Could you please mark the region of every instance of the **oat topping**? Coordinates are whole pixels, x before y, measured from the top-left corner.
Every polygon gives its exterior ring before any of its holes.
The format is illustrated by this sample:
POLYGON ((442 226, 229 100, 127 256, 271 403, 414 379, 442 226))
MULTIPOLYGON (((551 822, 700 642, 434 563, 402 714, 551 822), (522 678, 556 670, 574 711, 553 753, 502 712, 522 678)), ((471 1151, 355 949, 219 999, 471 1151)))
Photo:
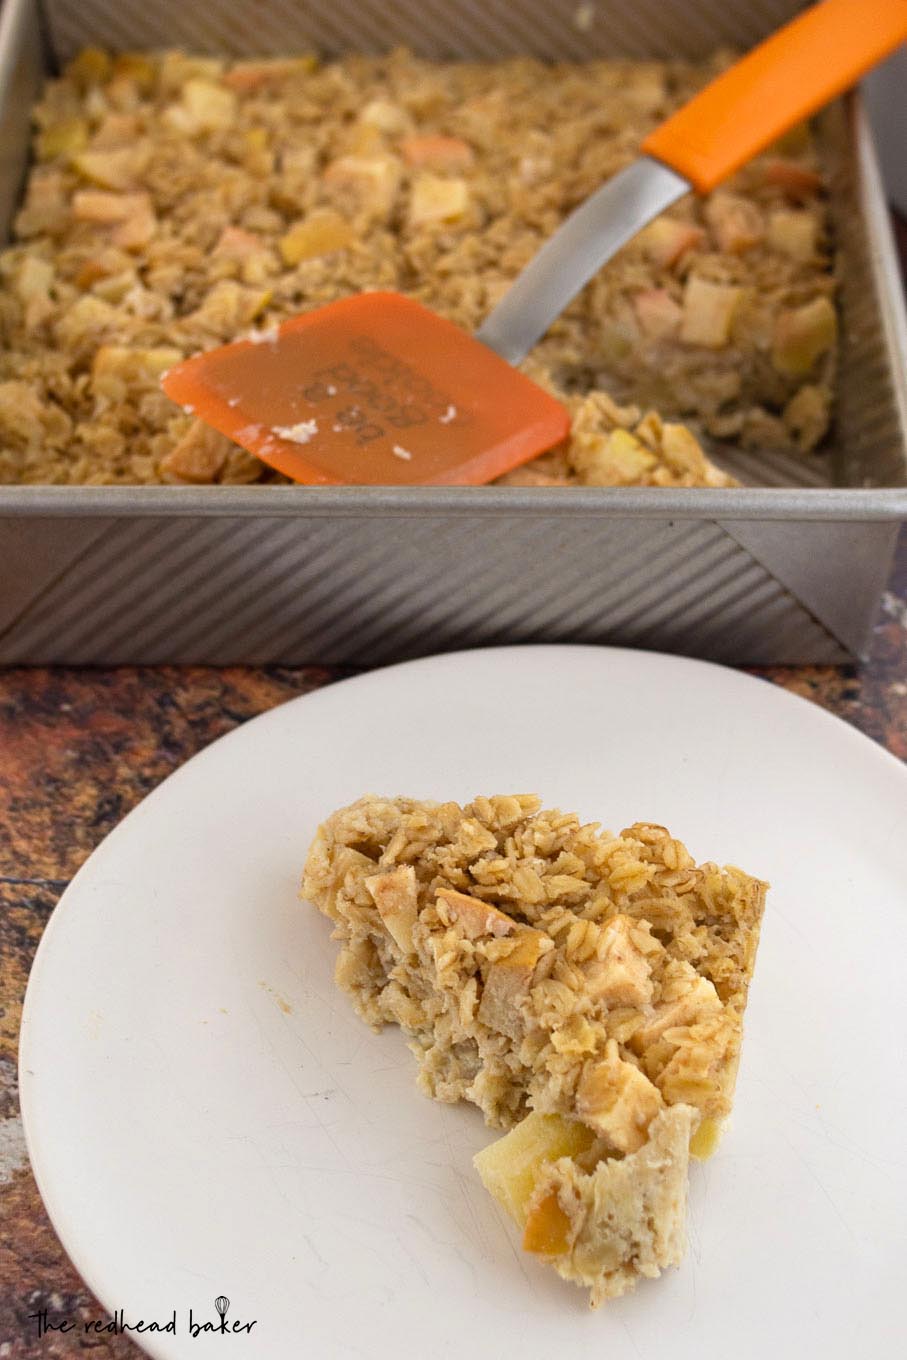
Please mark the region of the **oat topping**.
MULTIPOLYGON (((364 289, 398 289, 473 332, 565 215, 634 156, 644 135, 726 63, 592 61, 584 64, 428 62, 403 52, 320 63, 312 56, 233 62, 187 55, 85 52, 48 86, 35 111, 34 159, 11 246, 0 254, 0 481, 40 483, 241 482, 284 479, 231 442, 214 439, 160 391, 160 372, 189 355, 244 335, 265 342, 281 320, 364 289)), ((523 485, 728 485, 680 420, 696 420, 709 434, 751 445, 810 449, 829 423, 837 322, 822 176, 810 131, 798 128, 703 204, 690 197, 652 224, 595 278, 537 346, 530 364, 574 407, 574 434, 564 448, 510 475, 523 485)))
POLYGON ((547 1258, 564 1277, 590 1286, 594 1303, 632 1288, 639 1275, 653 1275, 681 1258, 688 1153, 709 1151, 730 1108, 766 886, 738 869, 696 863, 683 845, 660 826, 639 822, 615 837, 522 795, 476 798, 469 806, 367 797, 333 814, 319 830, 307 857, 302 894, 333 921, 340 946, 336 979, 369 1024, 398 1023, 407 1035, 423 1092, 443 1101, 471 1100, 492 1127, 512 1130, 475 1159, 481 1178, 522 1228, 524 1248, 547 1258))

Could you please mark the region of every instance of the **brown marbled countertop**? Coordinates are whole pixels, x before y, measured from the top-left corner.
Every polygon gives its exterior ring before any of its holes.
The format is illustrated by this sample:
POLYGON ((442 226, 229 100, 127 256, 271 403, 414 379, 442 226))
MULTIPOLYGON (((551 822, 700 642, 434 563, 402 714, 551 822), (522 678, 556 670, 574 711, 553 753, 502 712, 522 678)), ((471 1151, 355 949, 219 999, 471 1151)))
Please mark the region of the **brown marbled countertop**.
MULTIPOLYGON (((254 715, 334 680, 346 672, 321 668, 163 668, 23 669, 0 672, 0 1360, 35 1360, 93 1354, 99 1359, 140 1355, 131 1342, 122 1338, 47 1335, 39 1341, 30 1315, 42 1309, 75 1319, 104 1316, 70 1265, 46 1216, 26 1159, 17 1105, 16 1052, 21 1005, 31 960, 47 919, 67 882, 107 832, 166 775, 211 741, 254 715)), ((809 698, 852 724, 907 761, 907 528, 902 532, 897 564, 877 622, 870 660, 864 665, 839 668, 774 668, 760 672, 766 679, 809 698)))

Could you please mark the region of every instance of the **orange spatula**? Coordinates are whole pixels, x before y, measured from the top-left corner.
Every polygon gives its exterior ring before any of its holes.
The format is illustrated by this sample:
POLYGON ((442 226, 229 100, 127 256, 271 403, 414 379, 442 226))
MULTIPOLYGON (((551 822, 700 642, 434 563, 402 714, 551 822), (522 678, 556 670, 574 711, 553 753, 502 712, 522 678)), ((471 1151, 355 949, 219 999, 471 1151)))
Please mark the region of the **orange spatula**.
POLYGON ((841 92, 907 38, 907 0, 822 0, 760 45, 647 137, 639 159, 606 183, 564 222, 515 282, 474 338, 402 295, 384 292, 352 297, 291 320, 252 340, 241 340, 178 364, 161 380, 169 396, 275 468, 301 483, 486 483, 564 439, 570 422, 564 407, 514 368, 593 274, 645 224, 690 190, 706 193, 803 118, 841 92))
POLYGON ((570 419, 563 405, 460 328, 400 294, 376 291, 348 298, 285 322, 254 343, 243 340, 205 353, 175 367, 163 379, 165 391, 211 425, 291 478, 305 483, 484 483, 564 439, 570 419))

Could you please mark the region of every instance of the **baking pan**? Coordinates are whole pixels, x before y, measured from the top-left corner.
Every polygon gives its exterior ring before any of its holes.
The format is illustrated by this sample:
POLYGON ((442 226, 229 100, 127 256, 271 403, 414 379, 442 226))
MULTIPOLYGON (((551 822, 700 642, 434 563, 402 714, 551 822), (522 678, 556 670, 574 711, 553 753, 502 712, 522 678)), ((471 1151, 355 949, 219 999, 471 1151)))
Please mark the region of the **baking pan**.
MULTIPOLYGON (((907 517, 907 341, 898 275, 869 127, 855 95, 824 118, 832 156, 833 200, 841 269, 841 366, 838 413, 827 462, 834 485, 762 486, 736 489, 492 488, 116 487, 0 487, 0 663, 318 662, 369 665, 452 647, 547 640, 625 643, 741 663, 839 662, 864 652, 890 565, 899 521, 907 517)), ((427 56, 491 58, 522 51, 554 59, 601 55, 701 57, 721 45, 748 46, 800 8, 784 0, 730 6, 707 0, 615 0, 550 6, 543 0, 321 0, 256 4, 217 0, 195 7, 157 0, 5 0, 0 17, 0 209, 9 221, 27 160, 27 109, 47 71, 88 43, 120 48, 177 46, 222 54, 375 51, 401 41, 427 56)), ((759 476, 790 478, 790 464, 767 459, 759 476)))

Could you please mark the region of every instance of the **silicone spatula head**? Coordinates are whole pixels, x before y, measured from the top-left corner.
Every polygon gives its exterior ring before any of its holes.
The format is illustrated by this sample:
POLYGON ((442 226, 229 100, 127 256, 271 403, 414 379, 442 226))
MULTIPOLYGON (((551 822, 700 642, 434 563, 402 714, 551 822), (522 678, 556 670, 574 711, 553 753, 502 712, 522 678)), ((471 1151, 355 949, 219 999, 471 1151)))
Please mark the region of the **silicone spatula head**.
POLYGON ((477 484, 489 481, 566 438, 570 415, 562 404, 466 332, 400 294, 375 292, 351 297, 293 319, 262 334, 198 355, 172 368, 163 378, 164 391, 207 423, 296 481, 313 484, 477 484))

